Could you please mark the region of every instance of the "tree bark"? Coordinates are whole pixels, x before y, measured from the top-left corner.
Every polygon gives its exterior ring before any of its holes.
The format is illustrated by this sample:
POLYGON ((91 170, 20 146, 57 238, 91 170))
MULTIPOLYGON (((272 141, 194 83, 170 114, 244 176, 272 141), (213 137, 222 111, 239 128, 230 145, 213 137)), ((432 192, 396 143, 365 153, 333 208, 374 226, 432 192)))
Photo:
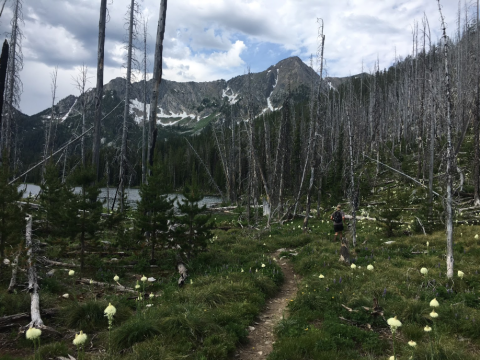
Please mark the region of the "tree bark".
POLYGON ((128 127, 127 122, 130 110, 130 93, 131 74, 133 35, 135 0, 131 0, 130 8, 129 23, 128 48, 127 61, 127 67, 125 91, 124 112, 122 132, 122 138, 121 145, 119 179, 121 184, 120 191, 120 212, 123 213, 125 196, 124 192, 125 188, 125 170, 127 159, 127 139, 128 127))
MULTIPOLYGON (((0 59, 0 129, 2 129, 2 119, 3 111, 4 97, 6 77, 8 63, 9 51, 9 46, 6 38, 2 47, 2 51, 0 59)), ((0 163, 2 161, 0 158, 0 163)), ((1 155, 1 149, 0 152, 1 155)), ((2 9, 3 11, 3 6, 2 9)), ((1 133, 0 136, 1 138, 1 133)))
POLYGON ((446 123, 447 133, 446 174, 447 178, 446 185, 446 224, 447 246, 447 256, 446 260, 447 268, 447 278, 453 278, 454 266, 453 243, 453 211, 452 207, 453 203, 452 196, 453 172, 455 165, 454 166, 452 139, 451 104, 451 96, 448 59, 448 39, 446 33, 446 27, 440 5, 440 0, 438 0, 439 11, 440 13, 442 25, 444 51, 445 91, 446 123))
POLYGON ((154 147, 156 138, 154 135, 156 124, 156 118, 158 98, 158 92, 162 77, 162 68, 163 46, 166 20, 167 0, 161 0, 157 30, 156 44, 154 61, 153 78, 153 86, 150 101, 149 124, 149 139, 150 157, 149 161, 151 165, 153 165, 154 147))
POLYGON ((26 248, 28 249, 27 253, 28 279, 28 290, 30 294, 31 298, 31 321, 26 327, 43 327, 44 325, 40 312, 40 305, 39 288, 37 279, 37 275, 35 265, 35 245, 32 240, 32 217, 30 214, 27 219, 26 232, 26 248))
POLYGON ((104 65, 104 55, 105 35, 107 4, 107 0, 101 0, 100 9, 98 45, 97 70, 97 80, 96 85, 95 106, 94 129, 93 139, 92 160, 92 164, 96 172, 97 180, 99 176, 99 163, 100 149, 101 127, 102 111, 103 89, 104 65))
POLYGON ((20 250, 19 250, 16 255, 14 260, 12 264, 12 274, 8 290, 9 293, 13 293, 14 289, 16 285, 17 276, 18 270, 18 264, 20 252, 20 250))

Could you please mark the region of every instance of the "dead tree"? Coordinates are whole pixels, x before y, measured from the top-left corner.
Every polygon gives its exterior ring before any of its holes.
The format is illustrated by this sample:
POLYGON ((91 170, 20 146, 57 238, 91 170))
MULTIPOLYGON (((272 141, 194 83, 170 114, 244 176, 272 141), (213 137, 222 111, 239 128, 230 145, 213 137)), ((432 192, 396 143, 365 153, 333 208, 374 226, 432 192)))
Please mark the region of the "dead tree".
POLYGON ((125 90, 124 113, 123 120, 122 135, 120 157, 119 163, 120 165, 119 175, 120 185, 120 212, 123 212, 124 208, 125 171, 125 169, 127 162, 127 147, 128 119, 130 112, 130 98, 131 76, 133 46, 133 40, 135 31, 136 23, 134 15, 137 4, 136 4, 135 0, 131 0, 130 4, 129 15, 128 40, 127 55, 127 68, 125 90))
POLYGON ((23 33, 20 26, 23 22, 23 5, 22 0, 16 0, 13 4, 13 17, 11 21, 12 29, 10 36, 10 43, 7 72, 7 87, 5 97, 6 106, 4 109, 4 117, 5 121, 2 121, 2 140, 0 146, 0 159, 2 154, 2 150, 6 151, 8 157, 10 157, 12 145, 12 130, 15 126, 15 121, 14 117, 15 111, 15 106, 19 106, 22 84, 19 74, 23 67, 22 43, 23 33))
POLYGON ((32 240, 32 216, 28 215, 27 219, 26 232, 26 241, 27 255, 28 277, 28 290, 30 294, 31 300, 31 321, 26 327, 43 327, 44 325, 40 312, 40 302, 38 281, 37 277, 36 268, 35 253, 36 247, 32 240))
POLYGON ((444 55, 444 66, 445 76, 444 80, 445 84, 445 100, 446 122, 447 138, 446 161, 446 197, 445 201, 446 209, 446 223, 447 245, 447 256, 446 260, 447 266, 447 277, 452 279, 454 270, 453 239, 453 208, 452 191, 454 162, 453 155, 452 136, 451 107, 451 96, 448 57, 448 39, 446 33, 446 27, 441 9, 440 0, 438 0, 438 5, 442 24, 444 55))
POLYGON ((142 64, 143 70, 143 116, 142 137, 142 183, 145 184, 147 177, 146 178, 147 172, 147 142, 146 144, 147 138, 146 128, 147 126, 147 48, 148 26, 148 19, 143 19, 142 27, 143 29, 143 60, 142 64))
POLYGON ((106 26, 107 0, 101 0, 100 9, 98 45, 97 68, 97 78, 96 85, 95 104, 94 127, 93 139, 92 160, 92 164, 96 172, 97 180, 99 173, 99 163, 100 149, 101 127, 102 109, 103 89, 104 63, 105 28, 106 26))
MULTIPOLYGON (((79 73, 76 78, 73 78, 75 86, 80 93, 79 97, 81 110, 82 122, 82 133, 86 131, 86 116, 88 101, 86 93, 87 89, 88 75, 88 67, 84 64, 79 68, 79 73)), ((85 152, 85 142, 83 136, 81 142, 81 161, 84 166, 86 165, 85 160, 86 153, 85 152)))
POLYGON ((318 36, 321 43, 319 51, 320 59, 316 59, 320 62, 320 76, 317 93, 317 107, 316 116, 313 115, 313 104, 311 105, 312 109, 311 114, 311 122, 313 125, 313 131, 311 131, 310 146, 309 151, 311 152, 310 159, 310 174, 309 185, 307 189, 306 209, 306 213, 303 224, 304 233, 307 229, 310 213, 311 201, 311 197, 313 189, 313 185, 315 180, 315 174, 318 164, 316 153, 317 147, 317 135, 319 127, 320 117, 320 98, 322 81, 323 65, 323 57, 325 37, 323 33, 323 19, 317 19, 317 23, 321 21, 321 25, 318 36))
MULTIPOLYGON (((52 126, 55 120, 55 102, 57 86, 57 81, 58 67, 55 67, 53 72, 51 74, 51 87, 52 101, 50 118, 45 121, 45 128, 44 130, 45 134, 45 138, 43 159, 46 159, 48 157, 49 153, 51 138, 52 126)), ((46 162, 44 162, 42 166, 42 183, 44 182, 44 178, 46 169, 46 162)))
POLYGON ((479 0, 477 0, 476 25, 476 43, 477 47, 476 52, 476 61, 475 59, 476 67, 477 80, 476 89, 476 109, 474 123, 474 192, 474 206, 480 206, 480 140, 479 142, 480 134, 480 28, 479 5, 479 0))
POLYGON ((162 77, 162 68, 163 46, 166 20, 167 0, 161 0, 157 30, 154 64, 153 75, 153 86, 150 98, 149 127, 149 142, 150 164, 153 164, 154 149, 156 137, 154 133, 156 125, 156 118, 158 98, 158 92, 162 77))
MULTIPOLYGON (((5 86, 7 71, 9 52, 9 46, 7 40, 5 40, 2 47, 2 51, 0 59, 0 156, 1 154, 1 149, 2 145, 1 138, 1 131, 3 124, 2 120, 4 100, 5 86)), ((0 165, 2 160, 0 158, 0 165)), ((6 1, 5 1, 3 5, 4 6, 6 1)), ((3 6, 2 9, 3 12, 3 6)))

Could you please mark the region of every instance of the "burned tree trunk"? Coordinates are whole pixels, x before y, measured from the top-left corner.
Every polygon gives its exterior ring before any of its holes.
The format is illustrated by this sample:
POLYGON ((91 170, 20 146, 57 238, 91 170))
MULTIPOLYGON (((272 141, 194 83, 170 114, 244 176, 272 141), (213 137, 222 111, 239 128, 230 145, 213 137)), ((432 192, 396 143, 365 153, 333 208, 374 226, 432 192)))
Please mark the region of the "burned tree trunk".
POLYGON ((149 124, 149 140, 150 156, 149 160, 151 166, 153 162, 154 149, 156 137, 154 133, 156 125, 156 117, 159 87, 162 79, 162 66, 163 44, 166 20, 167 0, 161 0, 158 24, 157 29, 156 46, 155 51, 153 75, 153 87, 150 99, 149 124))
POLYGON ((30 294, 31 298, 31 321, 26 327, 43 327, 44 325, 40 312, 40 305, 39 288, 37 279, 37 275, 35 265, 35 245, 32 240, 32 217, 30 214, 27 219, 26 232, 26 248, 28 249, 27 253, 28 279, 28 290, 30 294))
POLYGON ((104 56, 105 34, 106 20, 107 0, 101 0, 99 25, 98 46, 97 71, 97 77, 95 101, 94 133, 93 136, 92 164, 96 172, 96 176, 98 180, 99 164, 101 129, 100 125, 102 117, 103 80, 104 74, 104 56))
POLYGON ((135 0, 131 0, 130 8, 129 21, 128 49, 127 62, 126 84, 125 89, 124 114, 123 120, 122 135, 120 159, 120 169, 119 178, 121 186, 120 187, 120 212, 123 213, 125 196, 124 192, 125 188, 125 177, 127 157, 127 135, 128 129, 127 122, 130 111, 130 93, 131 75, 133 36, 134 20, 135 0))
MULTIPOLYGON (((2 47, 2 51, 0 59, 0 129, 2 129, 2 117, 3 111, 4 97, 6 77, 8 62, 9 50, 9 46, 7 40, 5 40, 2 47)), ((1 149, 0 152, 1 154, 1 149)), ((1 163, 1 158, 0 161, 1 163)))
POLYGON ((447 245, 447 256, 446 260, 447 266, 447 278, 453 278, 454 266, 453 243, 453 204, 452 195, 453 173, 455 167, 453 155, 452 136, 451 105, 451 96, 449 70, 448 59, 448 39, 446 33, 446 27, 440 5, 440 0, 438 0, 438 5, 442 23, 443 41, 444 50, 445 90, 446 123, 447 136, 446 161, 446 175, 447 179, 446 184, 446 223, 447 245))

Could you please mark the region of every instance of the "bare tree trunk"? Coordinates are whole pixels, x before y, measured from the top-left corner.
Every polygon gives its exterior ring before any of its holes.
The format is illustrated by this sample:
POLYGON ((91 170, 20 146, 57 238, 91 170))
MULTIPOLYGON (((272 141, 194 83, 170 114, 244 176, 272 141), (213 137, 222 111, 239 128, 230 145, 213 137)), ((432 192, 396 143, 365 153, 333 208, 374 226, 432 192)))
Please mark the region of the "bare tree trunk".
POLYGON ((131 75, 133 31, 134 23, 135 0, 131 0, 130 6, 129 25, 128 45, 127 66, 126 81, 125 94, 124 111, 121 146, 120 159, 120 167, 119 180, 121 184, 120 191, 120 212, 123 213, 124 209, 124 202, 125 180, 124 182, 125 174, 125 169, 127 161, 127 140, 128 126, 127 122, 130 110, 130 91, 131 75))
POLYGON ((26 327, 43 327, 44 325, 43 321, 40 314, 40 305, 39 288, 37 280, 37 275, 35 265, 35 245, 32 240, 32 217, 30 214, 27 218, 26 233, 26 248, 28 249, 27 253, 28 279, 28 290, 30 294, 31 298, 31 321, 26 327))
MULTIPOLYGON (((355 202, 356 194, 354 178, 354 170, 353 147, 353 134, 351 121, 348 109, 347 111, 347 123, 349 135, 349 144, 350 166, 350 178, 351 194, 350 199, 352 211, 351 227, 352 229, 352 241, 354 248, 356 245, 356 200, 355 202)), ((378 166, 378 161, 377 164, 378 166)))
MULTIPOLYGON (((6 38, 2 47, 2 51, 0 59, 0 165, 2 161, 1 156, 3 143, 1 141, 2 136, 1 135, 1 131, 3 124, 2 120, 4 100, 5 86, 7 69, 8 65, 9 51, 9 46, 6 38)), ((3 5, 5 6, 6 0, 3 5)), ((3 6, 2 9, 3 12, 3 6)))
POLYGON ((8 292, 11 293, 13 292, 16 285, 17 276, 18 270, 18 262, 20 253, 20 249, 19 249, 11 266, 12 266, 12 274, 10 282, 8 289, 8 292))
POLYGON ((103 89, 104 65, 104 55, 105 35, 107 4, 107 0, 101 0, 100 9, 98 45, 97 70, 96 92, 95 99, 94 133, 93 136, 92 164, 96 172, 97 180, 99 176, 99 162, 100 150, 101 128, 102 111, 103 89))
POLYGON ((5 150, 7 154, 7 157, 10 157, 11 151, 11 142, 12 138, 11 131, 14 120, 14 106, 18 101, 19 94, 17 92, 16 85, 18 78, 17 67, 23 64, 17 64, 17 60, 21 61, 21 53, 20 44, 22 36, 19 26, 19 20, 23 22, 22 4, 21 0, 15 0, 14 13, 12 20, 12 28, 9 53, 8 75, 8 84, 7 93, 5 96, 7 105, 6 112, 7 112, 5 121, 2 122, 2 142, 0 148, 0 159, 2 156, 2 151, 5 150))
POLYGON ((156 117, 159 87, 162 79, 162 66, 163 44, 166 20, 167 0, 161 0, 157 30, 153 75, 153 86, 150 101, 149 126, 149 136, 150 158, 150 163, 153 164, 154 146, 154 132, 156 125, 156 117))
POLYGON ((475 150, 474 155, 474 206, 480 206, 480 140, 479 142, 480 134, 480 68, 479 64, 480 60, 480 28, 479 5, 479 0, 477 0, 477 8, 476 31, 477 38, 476 61, 477 84, 476 89, 476 109, 474 123, 474 146, 475 150))
MULTIPOLYGON (((318 86, 317 97, 317 107, 316 116, 313 116, 313 112, 311 110, 312 117, 311 121, 313 122, 313 131, 310 136, 312 136, 310 140, 311 144, 311 149, 308 149, 311 151, 310 160, 310 178, 309 185, 307 189, 306 210, 306 215, 304 219, 303 226, 304 233, 307 230, 310 212, 311 202, 311 196, 315 179, 315 173, 318 163, 317 165, 316 149, 318 125, 320 121, 320 96, 322 80, 323 66, 323 56, 325 37, 323 34, 323 19, 317 19, 317 23, 321 21, 321 34, 319 31, 319 37, 321 40, 320 67, 320 77, 318 86)), ((312 109, 313 111, 313 103, 312 105, 312 109)))
MULTIPOLYGON (((58 67, 55 68, 51 75, 51 90, 52 98, 51 113, 50 118, 45 126, 45 138, 44 151, 43 158, 46 159, 48 157, 49 153, 51 138, 51 133, 52 127, 55 117, 55 107, 54 107, 56 95, 57 85, 57 81, 58 67)), ((44 161, 42 168, 42 183, 44 183, 45 172, 47 163, 44 161)))
POLYGON ((441 16, 444 47, 445 83, 445 94, 446 98, 445 105, 446 109, 447 145, 446 162, 447 160, 446 171, 447 180, 446 183, 446 222, 447 244, 447 256, 446 260, 447 266, 447 278, 453 278, 454 266, 453 241, 453 224, 452 195, 453 169, 455 168, 453 156, 452 138, 451 105, 450 80, 449 76, 448 55, 448 39, 446 33, 446 27, 441 9, 440 0, 438 0, 439 11, 441 16))
POLYGON ((147 121, 147 39, 148 33, 147 28, 148 24, 148 20, 144 19, 143 26, 143 40, 144 44, 143 69, 143 81, 144 79, 143 88, 143 116, 142 139, 142 183, 146 185, 147 163, 146 155, 147 148, 146 144, 146 140, 147 131, 146 133, 147 121))

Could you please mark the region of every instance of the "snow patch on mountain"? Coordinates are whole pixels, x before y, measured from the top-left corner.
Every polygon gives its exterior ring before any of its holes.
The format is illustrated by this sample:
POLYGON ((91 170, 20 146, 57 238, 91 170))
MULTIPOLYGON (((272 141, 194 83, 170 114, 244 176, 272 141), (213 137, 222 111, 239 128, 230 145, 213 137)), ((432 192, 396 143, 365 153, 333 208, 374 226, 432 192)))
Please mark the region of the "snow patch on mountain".
POLYGON ((77 101, 77 98, 74 103, 66 114, 66 115, 63 116, 61 120, 61 122, 65 121, 67 119, 75 105, 76 105, 77 101))
MULTIPOLYGON (((142 124, 143 122, 143 115, 144 103, 139 101, 138 99, 131 99, 130 102, 130 114, 134 114, 134 119, 137 124, 142 124)), ((146 106, 147 118, 147 122, 148 120, 148 115, 150 111, 150 104, 147 103, 146 106)))
POLYGON ((238 94, 235 94, 228 86, 227 88, 222 90, 222 98, 227 97, 230 105, 232 105, 239 101, 238 100, 237 98, 238 94), (229 90, 231 93, 231 95, 228 95, 229 90))
POLYGON ((277 69, 277 75, 275 80, 275 84, 274 84, 271 92, 268 98, 267 99, 267 108, 264 108, 262 112, 262 114, 268 110, 272 111, 280 109, 278 108, 274 108, 271 102, 271 96, 278 83, 279 75, 279 69, 277 69))

